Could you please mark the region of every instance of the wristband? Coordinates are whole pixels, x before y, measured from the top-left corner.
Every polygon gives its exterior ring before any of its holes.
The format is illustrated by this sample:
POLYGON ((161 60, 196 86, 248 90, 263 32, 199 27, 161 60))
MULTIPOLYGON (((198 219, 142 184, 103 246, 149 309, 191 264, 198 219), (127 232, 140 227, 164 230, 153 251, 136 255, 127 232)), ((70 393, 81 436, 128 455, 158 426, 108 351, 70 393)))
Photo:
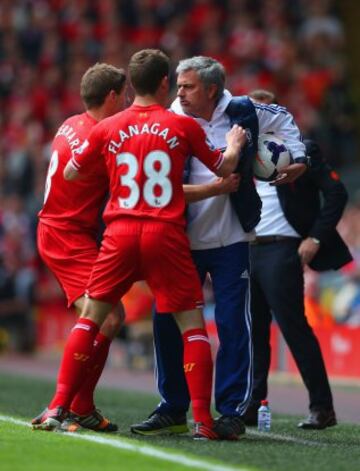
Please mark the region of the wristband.
POLYGON ((305 156, 304 157, 300 157, 294 158, 294 163, 296 163, 305 164, 308 168, 309 164, 309 158, 305 156))

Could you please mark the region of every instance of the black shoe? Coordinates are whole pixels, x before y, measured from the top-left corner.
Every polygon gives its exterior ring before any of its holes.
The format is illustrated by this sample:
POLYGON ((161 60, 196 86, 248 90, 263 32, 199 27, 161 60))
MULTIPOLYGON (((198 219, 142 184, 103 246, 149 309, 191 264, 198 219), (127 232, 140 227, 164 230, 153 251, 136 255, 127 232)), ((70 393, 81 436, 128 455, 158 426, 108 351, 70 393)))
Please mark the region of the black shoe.
POLYGON ((242 416, 243 421, 245 425, 252 426, 257 426, 258 414, 258 409, 260 406, 260 404, 252 404, 254 405, 250 405, 246 411, 242 416))
POLYGON ((308 418, 298 424, 298 427, 304 429, 317 429, 317 430, 336 425, 337 423, 335 412, 333 409, 316 409, 310 410, 310 414, 309 414, 308 418))
POLYGON ((156 411, 150 415, 148 419, 138 424, 131 425, 131 432, 138 434, 145 435, 175 434, 185 433, 189 431, 185 414, 168 414, 157 412, 156 411))
POLYGON ((61 430, 71 432, 75 432, 82 428, 83 428, 99 432, 114 432, 118 431, 118 426, 102 415, 98 409, 94 409, 91 413, 83 416, 77 414, 73 412, 70 412, 67 418, 62 422, 61 426, 61 430))
POLYGON ((219 440, 223 439, 219 436, 215 429, 216 423, 215 421, 212 427, 207 426, 201 423, 195 423, 194 426, 193 434, 192 436, 194 440, 199 440, 203 441, 212 440, 219 440))
POLYGON ((216 419, 214 429, 221 439, 232 440, 237 440, 241 436, 245 434, 246 430, 242 417, 238 416, 228 416, 224 415, 216 419))
POLYGON ((193 439, 196 440, 206 441, 209 440, 228 440, 232 441, 240 439, 238 434, 245 433, 245 428, 240 418, 236 417, 226 417, 222 416, 221 418, 215 420, 211 427, 205 425, 201 423, 194 423, 193 439), (241 421, 244 431, 239 432, 241 427, 239 425, 241 421), (237 421, 233 420, 228 419, 238 419, 237 421))

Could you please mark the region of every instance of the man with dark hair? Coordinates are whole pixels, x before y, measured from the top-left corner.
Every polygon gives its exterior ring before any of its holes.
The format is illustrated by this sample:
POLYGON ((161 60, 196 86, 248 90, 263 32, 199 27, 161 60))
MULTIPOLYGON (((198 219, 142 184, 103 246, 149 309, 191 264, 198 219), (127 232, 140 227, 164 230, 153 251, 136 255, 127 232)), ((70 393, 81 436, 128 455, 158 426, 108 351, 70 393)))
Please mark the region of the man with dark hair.
MULTIPOLYGON (((254 229, 260 218, 261 202, 256 192, 252 169, 257 150, 258 134, 275 129, 286 142, 294 157, 294 163, 288 167, 275 183, 276 185, 293 181, 306 170, 304 146, 300 140, 300 133, 291 116, 283 107, 255 104, 247 97, 233 97, 225 88, 225 69, 219 62, 210 57, 197 56, 180 61, 177 70, 178 97, 172 105, 172 110, 180 115, 193 117, 205 131, 210 145, 220 149, 224 147, 226 133, 235 122, 245 128, 248 138, 246 146, 242 150, 237 171, 240 175, 240 183, 237 193, 225 194, 205 199, 209 185, 214 185, 216 176, 196 158, 191 158, 188 167, 188 179, 185 189, 186 200, 190 202, 187 211, 187 233, 190 240, 193 258, 202 282, 208 273, 211 277, 215 301, 215 318, 219 339, 219 348, 216 359, 215 392, 216 409, 222 414, 217 422, 231 428, 235 437, 246 433, 242 417, 250 401, 252 386, 252 354, 249 271, 249 242, 254 236, 254 229)), ((189 406, 189 397, 182 367, 182 342, 172 316, 168 315, 154 316, 154 334, 158 387, 162 401, 148 419, 130 428, 135 433, 146 435, 183 432, 187 429, 186 412, 189 406), (171 358, 167 353, 171 347, 173 353, 171 358)))
POLYGON ((227 135, 228 146, 225 152, 211 149, 200 126, 192 118, 178 116, 165 109, 169 90, 169 59, 161 51, 149 49, 137 52, 129 62, 129 76, 135 91, 134 104, 125 111, 103 121, 95 127, 82 147, 76 151, 64 171, 65 179, 74 179, 86 172, 96 156, 105 162, 110 179, 110 200, 104 212, 104 220, 107 225, 98 258, 94 264, 87 290, 87 298, 79 321, 74 327, 67 343, 61 371, 66 375, 62 388, 57 390, 51 404, 66 411, 86 374, 86 365, 91 353, 93 341, 112 307, 130 288, 135 281, 145 279, 155 296, 158 313, 172 311, 183 340, 184 350, 184 368, 192 402, 195 425, 194 439, 234 439, 232 433, 224 425, 214 423, 210 411, 212 380, 212 363, 210 347, 200 306, 203 302, 201 284, 192 261, 188 241, 184 229, 184 215, 185 203, 182 185, 184 164, 188 154, 194 154, 218 176, 229 176, 237 164, 239 152, 246 140, 245 131, 236 124, 227 135), (76 361, 76 356, 81 357, 82 362, 76 361))
MULTIPOLYGON (((270 364, 270 326, 273 314, 290 349, 308 391, 310 415, 307 419, 299 423, 299 427, 305 429, 323 429, 336 424, 336 419, 331 391, 319 343, 306 319, 304 307, 304 267, 308 266, 318 271, 338 269, 352 259, 349 251, 336 230, 336 226, 340 219, 347 201, 347 192, 337 174, 332 170, 323 157, 318 145, 313 140, 305 140, 306 151, 309 158, 309 170, 291 185, 283 185, 275 188, 265 182, 257 181, 257 190, 262 200, 263 207, 261 221, 256 227, 257 238, 250 244, 251 276, 251 307, 253 326, 254 364, 254 385, 250 406, 245 415, 245 422, 250 425, 257 424, 257 410, 261 401, 267 397, 267 382, 270 364)), ((255 91, 249 94, 256 100, 267 103, 274 98, 271 94, 259 93, 255 91)))
POLYGON ((154 50, 152 54, 143 53, 135 54, 132 58, 128 66, 129 75, 131 76, 131 82, 137 93, 143 95, 156 93, 158 87, 160 82, 164 76, 169 74, 170 62, 166 55, 161 50, 154 50), (143 80, 145 76, 147 80, 143 80))
MULTIPOLYGON (((104 167, 101 162, 93 161, 92 175, 71 185, 63 179, 63 171, 73 152, 83 144, 92 129, 98 122, 122 109, 124 105, 125 72, 108 64, 98 63, 86 71, 81 80, 80 93, 86 109, 84 113, 70 117, 59 127, 52 144, 52 152, 46 182, 43 207, 39 213, 38 236, 38 250, 43 260, 57 278, 67 297, 68 307, 73 306, 79 314, 84 304, 84 295, 87 281, 90 275, 92 266, 98 254, 97 236, 100 228, 100 212, 106 199, 108 187, 108 178, 104 167)), ((118 311, 112 312, 96 337, 86 377, 81 388, 73 399, 70 406, 71 416, 66 424, 69 430, 74 430, 81 426, 99 431, 114 431, 118 428, 97 411, 94 404, 94 390, 103 370, 108 354, 111 341, 118 333, 123 317, 123 310, 121 305, 118 311)), ((46 420, 54 416, 64 417, 63 411, 54 408, 56 404, 50 403, 47 409, 31 421, 34 428, 47 427, 46 420)), ((61 388, 63 379, 60 371, 57 388, 61 388)))
MULTIPOLYGON (((107 98, 111 92, 115 93, 121 102, 113 108, 118 110, 123 108, 123 95, 126 79, 125 71, 105 63, 97 63, 86 71, 81 80, 80 87, 80 95, 87 110, 91 110, 102 107, 107 98)), ((110 110, 105 113, 105 117, 109 116, 110 110)))

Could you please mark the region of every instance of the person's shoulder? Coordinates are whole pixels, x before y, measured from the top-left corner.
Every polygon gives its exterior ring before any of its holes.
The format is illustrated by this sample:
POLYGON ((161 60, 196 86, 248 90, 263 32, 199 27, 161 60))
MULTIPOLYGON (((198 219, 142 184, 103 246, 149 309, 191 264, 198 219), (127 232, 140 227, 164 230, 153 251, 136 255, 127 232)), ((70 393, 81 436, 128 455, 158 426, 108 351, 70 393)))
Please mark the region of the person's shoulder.
POLYGON ((102 126, 100 127, 106 128, 112 125, 114 125, 118 122, 124 119, 128 116, 129 111, 128 110, 124 110, 103 119, 97 124, 102 126))
POLYGON ((105 136, 107 135, 116 128, 118 124, 121 120, 120 114, 125 112, 120 112, 105 118, 101 120, 95 124, 92 130, 92 135, 101 136, 105 136))
POLYGON ((172 111, 169 111, 169 118, 171 121, 187 128, 196 128, 200 126, 196 121, 194 118, 190 117, 191 116, 177 114, 172 111))
POLYGON ((175 128, 180 132, 182 130, 186 132, 189 128, 189 127, 195 120, 187 116, 178 114, 174 112, 174 111, 170 109, 167 109, 163 111, 162 118, 163 122, 166 123, 167 126, 175 128))
POLYGON ((66 119, 65 120, 62 124, 61 127, 66 125, 75 128, 81 127, 90 125, 89 124, 89 118, 86 112, 82 112, 84 113, 80 113, 72 115, 66 119))
POLYGON ((66 127, 74 127, 75 123, 76 123, 78 118, 80 115, 76 114, 78 115, 72 115, 68 117, 59 125, 58 130, 64 129, 66 127))
POLYGON ((279 104, 268 104, 260 103, 253 101, 253 104, 256 110, 261 110, 274 114, 289 114, 289 112, 286 107, 278 105, 279 104))

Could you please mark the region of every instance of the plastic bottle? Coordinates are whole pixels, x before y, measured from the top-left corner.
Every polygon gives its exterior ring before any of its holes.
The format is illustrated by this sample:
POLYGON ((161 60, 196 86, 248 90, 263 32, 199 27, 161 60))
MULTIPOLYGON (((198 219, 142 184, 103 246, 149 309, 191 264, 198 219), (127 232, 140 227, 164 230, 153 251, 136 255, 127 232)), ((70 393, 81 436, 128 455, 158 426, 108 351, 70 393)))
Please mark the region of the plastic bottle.
POLYGON ((269 432, 271 428, 271 413, 269 405, 267 400, 261 400, 261 405, 258 410, 258 430, 262 432, 269 432))

